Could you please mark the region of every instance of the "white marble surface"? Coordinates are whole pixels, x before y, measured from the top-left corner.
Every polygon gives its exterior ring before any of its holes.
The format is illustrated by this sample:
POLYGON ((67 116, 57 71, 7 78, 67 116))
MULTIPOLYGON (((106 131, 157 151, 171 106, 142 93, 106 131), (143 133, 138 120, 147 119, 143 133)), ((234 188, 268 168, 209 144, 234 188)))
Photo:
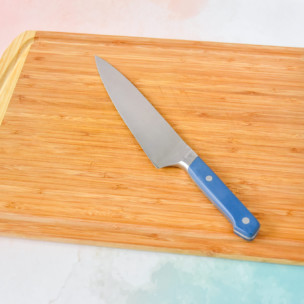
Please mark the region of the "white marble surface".
MULTIPOLYGON (((0 287, 1 303, 7 304, 64 303, 112 304, 177 303, 304 303, 303 283, 304 279, 304 268, 300 267, 254 263, 188 256, 77 245, 44 242, 0 237, 0 287)), ((186 0, 156 0, 108 1, 88 0, 68 1, 56 0, 52 1, 40 0, 0 0, 0 54, 6 48, 15 36, 27 29, 94 33, 103 34, 175 38, 186 39, 304 47, 304 0, 186 0)))

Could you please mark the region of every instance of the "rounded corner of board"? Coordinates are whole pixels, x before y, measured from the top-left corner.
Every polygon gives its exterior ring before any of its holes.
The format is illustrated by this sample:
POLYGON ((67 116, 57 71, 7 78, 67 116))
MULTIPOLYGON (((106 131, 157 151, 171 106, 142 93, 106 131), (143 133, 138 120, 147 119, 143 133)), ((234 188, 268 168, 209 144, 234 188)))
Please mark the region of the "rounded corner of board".
POLYGON ((11 43, 1 56, 0 61, 0 126, 3 119, 8 106, 15 87, 19 78, 22 69, 32 44, 33 44, 36 35, 36 31, 27 30, 23 32, 16 37, 11 43))

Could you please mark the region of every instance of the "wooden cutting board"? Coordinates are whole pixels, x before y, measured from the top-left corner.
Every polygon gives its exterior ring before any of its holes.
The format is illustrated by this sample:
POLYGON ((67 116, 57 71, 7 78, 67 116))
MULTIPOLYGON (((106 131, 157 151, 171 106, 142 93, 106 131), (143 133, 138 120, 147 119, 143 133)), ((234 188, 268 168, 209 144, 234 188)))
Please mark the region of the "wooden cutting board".
POLYGON ((0 231, 2 235, 99 245, 164 251, 262 261, 297 264, 304 264, 304 48, 293 48, 109 36, 44 32, 25 32, 14 41, 3 56, 0 63, 0 117, 3 121, 0 127, 0 231), (177 168, 155 169, 137 143, 115 109, 104 88, 95 66, 94 55, 98 55, 110 62, 134 83, 185 140, 212 168, 261 222, 261 231, 253 242, 244 241, 233 233, 231 226, 215 207, 208 201, 184 171, 177 168))

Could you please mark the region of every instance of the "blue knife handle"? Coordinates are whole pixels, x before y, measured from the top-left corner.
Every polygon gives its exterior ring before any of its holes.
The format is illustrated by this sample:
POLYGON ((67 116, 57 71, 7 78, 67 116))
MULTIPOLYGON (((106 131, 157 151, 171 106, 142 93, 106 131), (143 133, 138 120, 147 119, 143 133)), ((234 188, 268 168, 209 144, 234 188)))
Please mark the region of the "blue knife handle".
POLYGON ((188 169, 189 174, 203 192, 209 199, 226 217, 232 224, 235 233, 246 240, 253 240, 257 234, 260 226, 259 222, 233 193, 229 189, 220 179, 203 161, 200 157, 197 157, 191 164, 188 169))

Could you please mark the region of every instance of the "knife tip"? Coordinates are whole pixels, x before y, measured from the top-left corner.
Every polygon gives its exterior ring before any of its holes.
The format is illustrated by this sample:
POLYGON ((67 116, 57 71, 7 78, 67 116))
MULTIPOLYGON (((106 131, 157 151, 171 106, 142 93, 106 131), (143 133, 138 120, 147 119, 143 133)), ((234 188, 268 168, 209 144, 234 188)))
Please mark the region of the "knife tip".
POLYGON ((96 55, 95 56, 95 60, 97 67, 101 68, 102 67, 108 66, 109 64, 107 61, 96 55))

